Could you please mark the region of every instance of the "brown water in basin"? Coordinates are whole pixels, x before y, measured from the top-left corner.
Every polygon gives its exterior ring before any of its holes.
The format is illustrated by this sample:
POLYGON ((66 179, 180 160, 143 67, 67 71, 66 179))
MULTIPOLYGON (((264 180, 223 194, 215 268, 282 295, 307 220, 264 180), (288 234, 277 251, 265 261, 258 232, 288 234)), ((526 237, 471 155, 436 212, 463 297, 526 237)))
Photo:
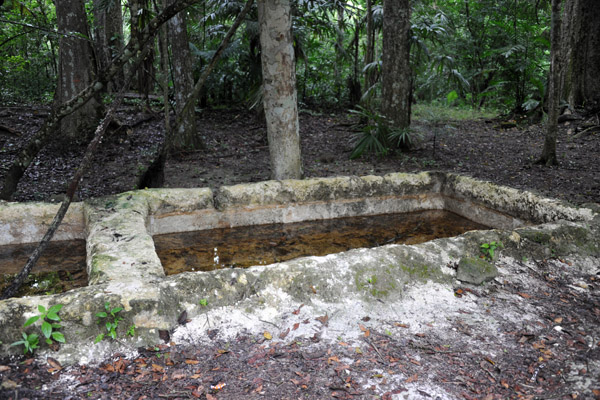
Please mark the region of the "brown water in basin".
POLYGON ((345 251, 353 248, 372 247, 393 243, 400 244, 416 244, 438 238, 455 236, 470 230, 489 229, 486 226, 476 223, 450 212, 439 210, 363 217, 353 217, 285 224, 276 224, 198 231, 154 236, 155 247, 167 275, 175 274, 186 271, 206 271, 229 267, 248 267, 254 265, 275 263, 310 255, 318 256, 345 251))
MULTIPOLYGON (((84 240, 74 240, 72 241, 61 241, 51 242, 43 253, 20 290, 17 296, 50 294, 63 292, 74 288, 87 286, 86 259, 86 246, 84 240)), ((37 246, 37 242, 28 244, 10 245, 0 246, 0 292, 9 285, 25 265, 30 255, 37 246)))

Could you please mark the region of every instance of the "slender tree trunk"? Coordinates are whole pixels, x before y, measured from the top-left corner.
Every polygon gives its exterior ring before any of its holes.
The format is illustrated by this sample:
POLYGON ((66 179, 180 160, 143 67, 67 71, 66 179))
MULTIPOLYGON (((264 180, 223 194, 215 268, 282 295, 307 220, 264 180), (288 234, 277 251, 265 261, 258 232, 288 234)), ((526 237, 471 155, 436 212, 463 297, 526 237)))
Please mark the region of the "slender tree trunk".
MULTIPOLYGON (((55 108, 76 97, 78 93, 92 83, 95 77, 95 65, 91 43, 84 38, 90 38, 83 0, 75 0, 71 1, 56 1, 57 24, 59 31, 77 33, 83 35, 82 39, 70 35, 59 38, 59 74, 54 106, 55 108)), ((62 120, 60 124, 61 138, 70 141, 80 139, 85 139, 85 134, 96 126, 102 111, 101 103, 97 97, 92 97, 74 113, 62 120)))
POLYGON ((343 86, 342 71, 343 67, 344 53, 344 9, 342 5, 338 3, 337 18, 336 47, 335 50, 336 56, 336 60, 334 68, 334 72, 335 92, 338 102, 341 102, 341 97, 343 86))
POLYGON ((543 151, 540 159, 538 162, 549 166, 558 164, 556 152, 556 144, 558 133, 558 122, 560 91, 560 39, 561 35, 560 30, 561 17, 560 19, 560 0, 552 0, 551 33, 551 57, 548 104, 548 120, 543 151))
POLYGON ((565 5, 565 10, 563 14, 563 25, 561 39, 561 48, 565 65, 562 76, 563 87, 561 93, 572 107, 582 107, 596 109, 600 107, 600 5, 597 0, 566 0, 565 5))
MULTIPOLYGON (((111 63, 112 59, 122 51, 123 47, 123 20, 120 0, 116 0, 107 7, 103 7, 103 0, 94 0, 94 23, 96 60, 99 71, 106 68, 111 63)), ((122 70, 108 83, 107 92, 118 92, 123 84, 124 76, 122 70)))
POLYGON ((412 79, 412 73, 409 60, 410 46, 410 14, 411 10, 409 0, 384 0, 383 43, 382 66, 382 113, 396 128, 405 129, 410 126, 412 79))
MULTIPOLYGON (((366 66, 374 62, 375 58, 374 57, 375 42, 374 37, 374 26, 372 5, 373 1, 371 0, 366 0, 366 47, 364 55, 364 65, 366 66)), ((375 83, 376 76, 373 69, 367 69, 364 74, 365 88, 365 92, 369 91, 375 83)), ((369 101, 372 96, 369 96, 366 102, 369 103, 369 101)))
MULTIPOLYGON (((129 0, 131 23, 131 37, 139 41, 149 21, 150 13, 147 0, 129 0)), ((144 60, 141 67, 137 71, 136 89, 143 95, 148 103, 148 97, 154 86, 155 71, 154 66, 154 51, 151 51, 144 60)))
POLYGON ((260 36, 262 51, 261 55, 263 76, 263 97, 271 162, 272 174, 273 179, 300 179, 303 175, 301 158, 295 70, 294 53, 292 45, 290 4, 290 0, 258 0, 258 10, 260 29, 260 36))
MULTIPOLYGON (((196 131, 196 123, 194 107, 190 107, 184 111, 186 101, 192 93, 194 85, 192 66, 192 57, 190 52, 185 11, 179 13, 170 20, 168 24, 169 32, 168 36, 171 47, 173 68, 172 75, 174 89, 175 107, 177 114, 181 114, 181 124, 177 127, 178 131, 172 132, 173 137, 171 144, 174 149, 197 149, 205 147, 196 131)), ((173 4, 176 0, 169 0, 169 4, 173 4)))

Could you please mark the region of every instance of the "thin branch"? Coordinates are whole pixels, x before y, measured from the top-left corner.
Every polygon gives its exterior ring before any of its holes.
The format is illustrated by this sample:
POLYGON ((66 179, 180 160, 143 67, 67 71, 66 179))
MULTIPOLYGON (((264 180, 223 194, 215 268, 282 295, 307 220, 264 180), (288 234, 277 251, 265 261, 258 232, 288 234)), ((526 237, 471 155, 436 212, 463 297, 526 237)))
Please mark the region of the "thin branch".
MULTIPOLYGON (((116 111, 121 104, 126 90, 134 74, 143 59, 142 57, 135 66, 136 67, 131 69, 123 86, 107 112, 105 116, 96 129, 94 138, 89 144, 79 167, 71 179, 66 191, 64 198, 58 211, 44 236, 37 247, 31 255, 23 268, 9 287, 7 287, 0 297, 0 300, 9 298, 14 296, 39 259, 42 253, 46 248, 63 219, 73 199, 76 190, 84 174, 89 168, 107 129, 113 118, 116 111)), ((146 48, 143 53, 147 53, 149 48, 146 48)))
POLYGON ((60 37, 71 37, 87 41, 93 44, 93 40, 90 39, 81 34, 70 32, 62 32, 48 28, 38 26, 27 23, 19 22, 15 21, 7 20, 0 18, 0 22, 26 27, 32 30, 37 30, 51 34, 60 37))
MULTIPOLYGON (((177 117, 175 124, 172 130, 174 133, 179 131, 180 127, 183 122, 183 118, 195 104, 198 97, 208 77, 216 66, 222 55, 222 54, 229 44, 231 39, 243 21, 245 17, 252 7, 254 0, 248 0, 245 6, 241 11, 223 39, 221 43, 211 59, 211 61, 204 70, 196 83, 192 92, 189 96, 184 107, 177 117)), ((169 151, 173 143, 173 137, 168 139, 167 145, 169 151)))

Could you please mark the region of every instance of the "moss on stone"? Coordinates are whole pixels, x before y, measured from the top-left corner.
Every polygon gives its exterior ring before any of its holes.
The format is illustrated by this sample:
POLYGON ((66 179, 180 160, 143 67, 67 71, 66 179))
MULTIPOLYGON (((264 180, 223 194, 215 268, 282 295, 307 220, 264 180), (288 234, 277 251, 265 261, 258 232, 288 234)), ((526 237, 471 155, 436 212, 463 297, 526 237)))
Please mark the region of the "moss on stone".
POLYGON ((469 257, 464 257, 459 261, 456 278, 463 282, 479 285, 487 281, 493 280, 498 274, 497 268, 492 264, 481 258, 469 257))

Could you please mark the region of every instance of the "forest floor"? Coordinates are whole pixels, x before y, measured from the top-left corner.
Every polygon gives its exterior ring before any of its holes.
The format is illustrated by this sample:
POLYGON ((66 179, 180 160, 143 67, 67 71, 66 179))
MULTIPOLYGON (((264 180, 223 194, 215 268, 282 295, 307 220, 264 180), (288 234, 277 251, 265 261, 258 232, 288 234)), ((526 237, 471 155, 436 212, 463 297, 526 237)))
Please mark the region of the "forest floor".
MULTIPOLYGON (((198 345, 170 344, 142 350, 132 359, 119 354, 96 365, 71 366, 60 369, 54 364, 32 359, 0 359, 0 398, 104 398, 299 399, 343 398, 348 399, 396 398, 427 399, 600 398, 600 379, 591 372, 600 361, 598 337, 593 338, 600 321, 600 304, 588 301, 600 293, 596 275, 581 271, 579 277, 594 293, 584 297, 551 268, 566 268, 570 260, 536 260, 539 271, 526 269, 521 273, 540 282, 529 294, 512 285, 497 288, 524 302, 533 301, 544 317, 536 326, 500 326, 498 337, 483 339, 482 347, 521 349, 516 353, 498 354, 496 358, 486 356, 481 349, 446 350, 462 348, 460 343, 445 343, 423 335, 407 338, 392 336, 384 328, 375 326, 363 331, 365 344, 360 352, 352 345, 320 341, 318 337, 275 342, 242 334, 229 341, 198 345), (444 388, 445 395, 437 393, 426 384, 431 383, 444 388), (589 383, 581 385, 572 383, 573 374, 589 383), (409 392, 406 388, 422 382, 419 390, 409 392), (400 381, 391 379, 395 373, 405 377, 400 381), (555 328, 561 323, 567 334, 555 328)), ((597 133, 585 134, 586 121, 561 123, 558 145, 559 166, 547 167, 535 164, 542 151, 544 126, 512 126, 495 119, 450 120, 441 118, 416 120, 413 127, 424 135, 413 151, 382 157, 371 156, 349 161, 357 122, 342 113, 302 112, 300 121, 305 176, 367 175, 430 170, 450 171, 580 204, 600 201, 600 138, 597 133)), ((165 187, 211 187, 269 179, 269 155, 264 125, 251 112, 236 110, 211 110, 198 115, 198 127, 207 149, 175 154, 166 162, 165 187)), ((111 133, 96 156, 95 167, 87 174, 78 192, 79 199, 132 190, 162 140, 162 117, 123 109, 118 118, 127 125, 111 133)), ((74 145, 67 149, 57 141, 41 153, 20 183, 14 201, 57 201, 85 148, 74 145)), ((0 108, 0 132, 0 180, 20 147, 41 124, 48 111, 43 108, 0 108)), ((488 302, 487 294, 467 290, 456 293, 488 302)), ((478 333, 457 325, 456 330, 470 337, 478 337, 478 333)), ((404 328, 403 321, 395 321, 396 327, 404 328)), ((495 304, 498 312, 506 305, 495 304)), ((368 327, 369 315, 362 319, 368 327)))

